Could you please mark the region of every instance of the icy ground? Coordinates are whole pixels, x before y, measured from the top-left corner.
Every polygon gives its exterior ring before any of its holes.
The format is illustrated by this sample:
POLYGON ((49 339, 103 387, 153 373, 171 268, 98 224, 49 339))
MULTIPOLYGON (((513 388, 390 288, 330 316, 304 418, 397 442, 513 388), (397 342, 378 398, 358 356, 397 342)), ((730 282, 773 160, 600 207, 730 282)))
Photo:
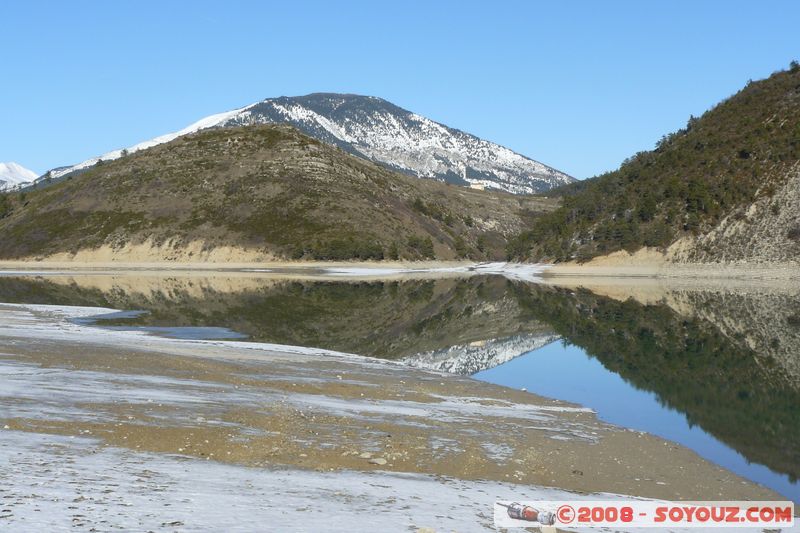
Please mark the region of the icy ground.
POLYGON ((493 502, 498 499, 574 499, 579 496, 563 491, 485 482, 474 482, 412 474, 344 472, 319 472, 311 470, 249 468, 177 456, 136 453, 119 448, 104 447, 97 440, 3 430, 0 434, 0 495, 0 529, 19 532, 66 531, 212 531, 243 532, 264 531, 278 525, 284 531, 412 531, 425 526, 441 531, 492 531, 493 502))
MULTIPOLYGON (((404 426, 429 428, 432 437, 448 438, 458 446, 478 437, 486 452, 498 463, 537 445, 543 453, 551 442, 561 450, 567 441, 597 442, 596 427, 584 418, 586 409, 561 405, 518 404, 445 392, 427 402, 419 395, 408 399, 336 396, 330 388, 288 394, 278 386, 284 378, 302 385, 304 380, 333 381, 336 387, 359 386, 364 390, 389 387, 388 381, 371 380, 370 375, 400 372, 387 363, 308 348, 221 341, 187 341, 154 337, 135 332, 99 330, 74 319, 99 314, 110 309, 2 304, 0 308, 0 416, 8 421, 0 424, 0 531, 25 532, 94 531, 415 531, 423 527, 441 531, 493 531, 493 507, 495 500, 596 500, 614 496, 606 494, 581 494, 529 484, 456 479, 446 476, 343 468, 335 471, 304 469, 319 464, 316 460, 280 469, 259 463, 247 466, 189 456, 182 448, 156 453, 108 445, 79 430, 84 420, 105 424, 107 433, 124 424, 133 431, 138 419, 125 414, 147 414, 165 428, 196 423, 211 429, 226 421, 220 413, 232 405, 282 421, 270 408, 285 402, 293 411, 305 413, 299 435, 292 424, 280 428, 290 437, 314 438, 311 430, 327 443, 348 423, 352 428, 393 423, 391 433, 400 438, 404 426), (267 366, 272 382, 250 386, 191 378, 92 370, 15 360, 15 347, 34 352, 38 346, 60 346, 77 348, 107 345, 155 350, 162 354, 211 355, 267 366), (11 430, 14 420, 37 430, 75 428, 72 436, 11 430), (309 377, 310 362, 337 364, 327 370, 347 377, 327 376, 323 364, 309 377), (547 439, 534 441, 538 425, 546 427, 547 439), (336 423, 327 430, 325 415, 336 423), (509 446, 509 435, 521 436, 509 446)), ((359 437, 357 449, 373 449, 367 439, 359 437)), ((253 372, 248 368, 250 379, 267 379, 253 372)))
POLYGON ((473 274, 480 275, 500 275, 512 280, 541 281, 541 274, 551 265, 541 264, 532 264, 501 262, 488 262, 462 266, 426 267, 413 268, 401 267, 333 267, 325 268, 324 272, 331 275, 345 277, 378 277, 390 275, 427 273, 425 274, 448 273, 473 274))

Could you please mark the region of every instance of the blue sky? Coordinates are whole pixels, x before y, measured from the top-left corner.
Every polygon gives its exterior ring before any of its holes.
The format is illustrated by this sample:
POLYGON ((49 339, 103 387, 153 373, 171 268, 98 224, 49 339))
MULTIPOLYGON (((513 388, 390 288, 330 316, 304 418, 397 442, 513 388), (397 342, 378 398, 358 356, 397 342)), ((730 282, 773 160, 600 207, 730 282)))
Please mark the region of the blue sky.
POLYGON ((376 95, 431 118, 501 144, 583 179, 617 167, 626 156, 651 147, 662 134, 682 127, 691 113, 696 116, 752 79, 764 78, 800 56, 800 2, 656 1, 359 2, 132 1, 72 1, 0 0, 2 83, 0 87, 0 161, 15 161, 36 171, 74 162, 178 129, 206 115, 245 105, 268 97, 326 91, 376 95))

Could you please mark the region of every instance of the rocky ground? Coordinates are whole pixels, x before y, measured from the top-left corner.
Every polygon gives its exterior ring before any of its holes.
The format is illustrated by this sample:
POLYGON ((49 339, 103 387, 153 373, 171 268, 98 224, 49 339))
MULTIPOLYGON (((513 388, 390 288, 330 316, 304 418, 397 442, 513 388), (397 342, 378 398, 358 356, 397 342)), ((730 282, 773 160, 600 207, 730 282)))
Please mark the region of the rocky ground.
POLYGON ((776 495, 703 460, 687 449, 639 432, 622 430, 599 422, 590 410, 471 380, 333 352, 264 344, 172 340, 131 332, 100 330, 73 322, 74 317, 98 314, 102 309, 0 304, 0 358, 3 441, 0 454, 15 466, 0 473, 0 489, 4 495, 0 519, 15 530, 35 530, 44 523, 57 530, 77 525, 104 530, 117 523, 121 527, 186 530, 227 529, 234 517, 248 509, 247 519, 273 520, 303 530, 294 511, 320 506, 350 524, 378 507, 395 530, 428 527, 477 531, 490 527, 494 499, 554 496, 569 490, 580 494, 606 492, 664 499, 777 499, 776 495))

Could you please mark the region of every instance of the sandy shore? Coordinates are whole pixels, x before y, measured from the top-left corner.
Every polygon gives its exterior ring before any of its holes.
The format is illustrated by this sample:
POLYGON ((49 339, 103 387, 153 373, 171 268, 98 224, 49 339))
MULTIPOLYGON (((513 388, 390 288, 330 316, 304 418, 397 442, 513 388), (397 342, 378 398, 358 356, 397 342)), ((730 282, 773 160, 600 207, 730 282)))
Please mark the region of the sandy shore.
POLYGON ((336 268, 362 268, 412 270, 417 269, 436 269, 466 267, 479 264, 473 261, 417 261, 413 262, 397 261, 147 261, 113 260, 82 261, 78 260, 0 260, 0 270, 116 270, 158 270, 162 271, 179 270, 254 270, 268 269, 317 270, 336 268))
POLYGON ((142 261, 100 259, 84 260, 48 259, 40 260, 0 261, 0 273, 86 273, 125 273, 168 272, 186 276, 198 273, 224 272, 228 275, 261 275, 285 278, 328 279, 352 278, 395 279, 413 277, 446 277, 482 274, 499 274, 518 279, 559 278, 627 278, 631 279, 654 278, 666 279, 737 280, 800 280, 800 264, 693 264, 669 262, 664 254, 653 250, 644 249, 632 254, 622 251, 599 257, 585 263, 534 264, 505 262, 445 261, 422 261, 414 262, 392 261, 142 261))
POLYGON ((140 277, 149 275, 160 277, 165 275, 185 277, 199 276, 208 277, 221 274, 228 278, 239 277, 272 279, 335 280, 382 280, 451 278, 479 275, 500 275, 510 279, 533 281, 541 281, 541 274, 549 265, 527 263, 457 261, 383 262, 276 262, 254 263, 205 263, 158 262, 150 263, 128 262, 98 262, 0 261, 0 275, 12 276, 17 275, 29 276, 38 275, 59 276, 82 275, 135 275, 140 277))
MULTIPOLYGON (((484 530, 495 497, 540 496, 554 490, 587 494, 605 492, 663 499, 781 499, 773 492, 742 479, 679 446, 640 432, 624 430, 599 422, 590 410, 515 390, 370 359, 320 350, 248 343, 170 340, 131 332, 101 330, 71 322, 71 318, 99 313, 102 309, 0 304, 0 325, 3 408, 0 423, 10 434, 31 433, 58 444, 58 454, 81 455, 81 446, 112 457, 120 455, 154 475, 178 458, 187 470, 198 461, 212 461, 219 468, 258 477, 260 482, 275 485, 279 470, 286 476, 341 475, 341 481, 370 472, 370 482, 399 487, 398 476, 413 476, 442 502, 458 502, 460 491, 471 500, 467 530, 484 530), (474 493, 474 487, 483 487, 485 494, 474 493)), ((447 516, 464 516, 465 510, 455 504, 431 514, 422 503, 414 503, 410 486, 393 495, 408 506, 405 516, 416 527, 453 528, 447 516)), ((72 504, 83 517, 96 516, 92 502, 80 500, 66 477, 50 479, 72 504)), ((0 477, 4 490, 28 494, 22 473, 0 477)), ((280 488, 269 496, 271 505, 290 504, 298 493, 280 488)), ((45 454, 47 464, 55 460, 46 445, 18 452, 32 460, 45 454)), ((30 525, 21 505, 4 504, 18 520, 14 525, 30 525)), ((338 503, 337 512, 354 517, 360 505, 344 500, 338 503)), ((127 525, 147 509, 130 507, 119 512, 127 525)), ((193 521, 192 513, 181 512, 181 521, 193 521)), ((171 513, 154 511, 164 521, 171 513)), ((187 477, 202 476, 202 467, 187 477)), ((45 506, 46 495, 35 502, 45 506)))
POLYGON ((588 264, 582 265, 569 263, 549 266, 543 274, 545 278, 585 277, 645 278, 680 279, 690 278, 711 280, 715 279, 740 280, 797 280, 800 276, 800 266, 794 265, 733 265, 699 264, 632 265, 628 264, 612 265, 588 264))
POLYGON ((634 253, 620 251, 594 258, 586 263, 569 262, 549 265, 543 275, 550 278, 564 277, 614 277, 618 278, 713 279, 780 280, 792 280, 800 278, 800 263, 767 263, 763 264, 747 263, 710 263, 706 264, 677 262, 671 259, 673 255, 670 251, 663 253, 654 249, 644 248, 634 253))

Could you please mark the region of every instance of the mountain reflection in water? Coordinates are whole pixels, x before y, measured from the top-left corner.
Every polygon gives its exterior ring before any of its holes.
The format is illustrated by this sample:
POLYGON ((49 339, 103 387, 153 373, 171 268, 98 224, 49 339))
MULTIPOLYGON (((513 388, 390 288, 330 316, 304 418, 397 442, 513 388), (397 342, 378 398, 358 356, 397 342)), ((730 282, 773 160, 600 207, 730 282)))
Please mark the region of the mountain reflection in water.
POLYGON ((116 328, 166 328, 180 336, 179 328, 224 328, 255 341, 316 347, 399 360, 415 366, 467 374, 498 367, 475 377, 502 384, 585 404, 597 410, 601 417, 618 424, 650 431, 675 440, 722 464, 724 455, 734 452, 769 469, 766 475, 739 472, 797 500, 800 459, 800 293, 770 286, 660 287, 656 290, 559 288, 483 276, 458 279, 374 281, 321 281, 221 275, 207 276, 99 275, 0 277, 0 302, 93 306, 146 311, 139 316, 98 322, 116 328), (645 422, 629 406, 639 390, 652 413, 645 422), (584 392, 574 397, 564 391, 578 385, 584 392), (662 419, 665 430, 652 426, 662 419), (720 443, 710 447, 708 438, 720 443))
MULTIPOLYGON (((528 390, 582 403, 596 409, 601 417, 618 424, 649 431, 680 442, 720 464, 726 451, 709 442, 709 435, 744 457, 738 473, 765 484, 798 502, 800 498, 800 376, 800 294, 769 286, 660 288, 655 294, 612 287, 605 296, 585 289, 514 285, 522 306, 528 308, 536 318, 549 324, 564 340, 565 346, 548 347, 552 354, 532 352, 528 367, 550 375, 546 381, 531 381, 528 390), (648 395, 653 395, 658 406, 647 416, 648 395), (572 360, 570 372, 559 366, 565 360, 572 360), (580 355, 569 351, 569 344, 579 348, 580 355), (769 470, 746 464, 750 462, 766 466, 769 470), (576 388, 576 394, 565 393, 568 387, 576 388), (703 432, 690 431, 697 425, 703 432)), ((524 386, 522 361, 513 361, 504 371, 506 378, 486 373, 476 377, 510 386, 524 386)))

